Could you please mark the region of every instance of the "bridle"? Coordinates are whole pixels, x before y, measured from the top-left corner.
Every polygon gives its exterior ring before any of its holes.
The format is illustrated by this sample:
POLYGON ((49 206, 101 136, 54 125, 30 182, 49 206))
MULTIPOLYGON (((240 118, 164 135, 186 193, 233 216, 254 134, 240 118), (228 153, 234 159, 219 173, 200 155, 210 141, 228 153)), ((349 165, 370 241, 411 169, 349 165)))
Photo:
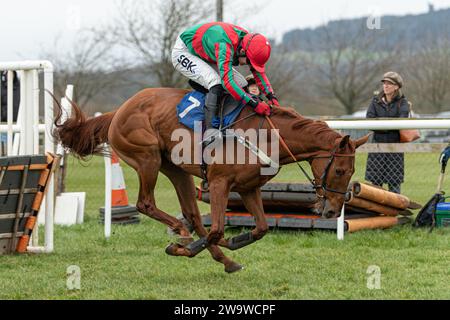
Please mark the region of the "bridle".
MULTIPOLYGON (((324 199, 325 197, 325 192, 336 193, 345 196, 349 193, 347 190, 343 191, 332 189, 327 186, 327 178, 332 164, 335 158, 342 157, 354 157, 356 153, 346 154, 342 154, 336 153, 338 147, 338 143, 332 151, 324 155, 313 156, 304 160, 311 161, 315 159, 326 158, 330 158, 320 178, 321 183, 319 184, 316 179, 312 179, 306 171, 299 162, 278 132, 275 126, 269 117, 270 116, 266 116, 262 120, 260 126, 260 130, 263 125, 264 119, 268 122, 270 127, 274 130, 278 137, 280 142, 283 147, 298 166, 304 175, 308 180, 316 191, 318 197, 324 199), (317 191, 322 190, 324 195, 320 195, 317 191)), ((239 122, 243 121, 256 115, 256 112, 249 115, 237 121, 236 121, 221 130, 226 129, 234 125, 239 122)))
POLYGON ((279 139, 281 144, 301 170, 316 191, 318 198, 325 198, 325 192, 335 193, 341 195, 346 196, 348 192, 347 190, 343 191, 332 189, 327 186, 327 178, 332 164, 336 157, 354 157, 356 153, 346 154, 340 154, 336 153, 338 146, 337 144, 330 153, 326 155, 321 155, 315 156, 305 159, 312 162, 312 160, 322 158, 330 158, 325 168, 323 173, 320 178, 321 184, 317 183, 316 179, 312 179, 300 164, 283 139, 279 134, 276 128, 270 118, 267 116, 265 117, 268 122, 270 126, 276 133, 279 139), (322 189, 323 193, 321 196, 317 191, 322 189))
MULTIPOLYGON (((343 191, 332 189, 327 186, 327 179, 329 171, 334 160, 338 157, 354 157, 356 153, 346 154, 340 154, 336 153, 338 146, 336 145, 329 155, 323 156, 315 156, 306 160, 310 160, 322 158, 330 158, 327 164, 321 177, 320 178, 321 184, 318 184, 315 179, 313 180, 309 177, 307 177, 313 185, 316 190, 321 189, 324 193, 327 192, 334 193, 346 196, 349 192, 347 190, 343 191)), ((323 198, 326 196, 317 194, 319 198, 323 198)))

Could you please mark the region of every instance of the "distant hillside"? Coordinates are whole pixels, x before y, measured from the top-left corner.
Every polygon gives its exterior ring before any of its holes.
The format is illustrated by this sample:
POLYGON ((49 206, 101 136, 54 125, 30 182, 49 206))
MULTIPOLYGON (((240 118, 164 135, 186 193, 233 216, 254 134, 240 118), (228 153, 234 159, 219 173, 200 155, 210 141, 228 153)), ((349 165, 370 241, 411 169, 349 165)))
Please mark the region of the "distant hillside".
POLYGON ((450 39, 450 9, 444 9, 417 15, 395 16, 385 16, 381 17, 381 30, 371 30, 366 27, 367 23, 367 18, 352 19, 333 21, 329 22, 327 25, 312 29, 298 29, 285 33, 283 37, 282 44, 291 50, 314 51, 320 51, 324 38, 324 29, 328 28, 332 34, 344 29, 350 37, 359 32, 362 26, 365 33, 376 32, 383 36, 379 38, 377 45, 382 51, 394 46, 400 41, 413 50, 421 47, 426 43, 433 42, 443 38, 450 39))

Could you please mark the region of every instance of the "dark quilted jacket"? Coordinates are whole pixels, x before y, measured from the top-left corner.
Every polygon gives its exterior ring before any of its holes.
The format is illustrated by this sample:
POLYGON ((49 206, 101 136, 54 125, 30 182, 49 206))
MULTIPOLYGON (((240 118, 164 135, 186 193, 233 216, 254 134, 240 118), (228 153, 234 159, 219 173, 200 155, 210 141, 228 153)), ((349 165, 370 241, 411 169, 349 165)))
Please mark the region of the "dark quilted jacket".
MULTIPOLYGON (((380 185, 386 183, 390 185, 400 185, 404 180, 404 157, 403 153, 370 153, 368 156, 365 179, 375 184, 380 185)), ((382 100, 382 95, 376 95, 373 99, 367 111, 367 118, 407 118, 409 114, 409 105, 407 99, 402 95, 397 96, 391 103, 387 104, 382 100)), ((398 143, 400 140, 398 130, 392 130, 378 131, 374 132, 373 143, 398 143)))

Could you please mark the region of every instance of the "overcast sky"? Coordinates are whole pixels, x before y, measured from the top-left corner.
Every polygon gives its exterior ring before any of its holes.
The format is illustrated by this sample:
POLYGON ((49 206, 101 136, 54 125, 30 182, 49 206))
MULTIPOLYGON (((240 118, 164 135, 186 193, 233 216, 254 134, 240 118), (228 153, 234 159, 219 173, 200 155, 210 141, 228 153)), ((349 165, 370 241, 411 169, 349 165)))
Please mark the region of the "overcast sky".
MULTIPOLYGON (((0 60, 36 59, 42 47, 51 47, 57 34, 69 41, 73 38, 79 28, 88 27, 108 20, 109 16, 115 11, 114 0, 10 0, 0 2, 0 60)), ((267 5, 258 15, 250 13, 243 26, 252 31, 257 30, 275 38, 280 39, 283 33, 295 28, 315 27, 329 20, 367 16, 374 12, 383 15, 397 15, 425 13, 428 9, 428 3, 432 3, 436 9, 450 8, 450 0, 314 0, 310 1, 288 0, 262 0, 267 5)), ((261 0, 245 0, 247 4, 260 4, 261 0)), ((227 18, 227 12, 225 12, 225 21, 227 18)))

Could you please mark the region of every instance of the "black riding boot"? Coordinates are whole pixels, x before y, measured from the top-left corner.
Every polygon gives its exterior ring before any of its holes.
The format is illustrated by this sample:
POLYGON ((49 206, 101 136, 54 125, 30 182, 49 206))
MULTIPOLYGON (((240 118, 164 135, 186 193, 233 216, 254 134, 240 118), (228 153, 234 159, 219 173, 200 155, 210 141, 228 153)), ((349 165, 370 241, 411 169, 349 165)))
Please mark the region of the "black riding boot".
POLYGON ((203 143, 204 147, 205 147, 214 141, 215 137, 218 133, 217 129, 213 128, 212 123, 213 119, 219 114, 221 100, 224 90, 222 85, 216 85, 210 89, 206 96, 205 107, 204 111, 205 115, 205 126, 206 130, 203 143))

